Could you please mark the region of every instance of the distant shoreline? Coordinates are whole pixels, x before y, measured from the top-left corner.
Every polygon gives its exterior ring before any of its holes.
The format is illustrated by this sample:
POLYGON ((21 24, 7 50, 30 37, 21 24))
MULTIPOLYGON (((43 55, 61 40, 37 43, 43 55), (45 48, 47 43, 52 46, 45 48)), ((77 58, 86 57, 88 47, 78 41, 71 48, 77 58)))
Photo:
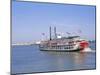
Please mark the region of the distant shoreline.
MULTIPOLYGON (((16 43, 11 45, 14 46, 20 46, 31 45, 40 45, 36 43, 30 43, 24 42, 26 43, 16 43)), ((95 40, 89 40, 89 43, 95 43, 97 41, 95 40)))
POLYGON ((12 46, 27 46, 36 45, 40 45, 38 44, 12 44, 12 46))

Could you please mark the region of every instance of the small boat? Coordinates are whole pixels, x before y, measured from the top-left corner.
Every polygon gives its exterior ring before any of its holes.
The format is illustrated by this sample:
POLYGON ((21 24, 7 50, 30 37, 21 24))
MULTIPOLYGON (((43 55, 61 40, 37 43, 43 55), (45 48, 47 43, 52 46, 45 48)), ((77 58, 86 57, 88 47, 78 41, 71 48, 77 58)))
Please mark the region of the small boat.
POLYGON ((67 52, 76 51, 81 51, 88 47, 89 45, 88 41, 84 39, 81 39, 80 36, 71 36, 65 37, 57 38, 56 32, 56 28, 54 28, 55 36, 56 37, 52 39, 51 36, 51 26, 50 29, 50 39, 48 40, 41 41, 41 42, 39 46, 39 47, 41 51, 69 51, 67 52))

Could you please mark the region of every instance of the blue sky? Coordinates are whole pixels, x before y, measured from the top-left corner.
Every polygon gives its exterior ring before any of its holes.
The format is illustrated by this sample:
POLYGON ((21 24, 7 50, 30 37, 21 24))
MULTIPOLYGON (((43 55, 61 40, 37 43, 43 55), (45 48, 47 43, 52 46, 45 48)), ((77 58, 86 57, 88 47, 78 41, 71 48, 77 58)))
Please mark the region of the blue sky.
POLYGON ((49 26, 51 26, 53 30, 54 25, 55 26, 57 27, 57 32, 59 33, 63 32, 64 34, 62 35, 66 36, 65 35, 67 36, 66 32, 71 32, 69 33, 80 35, 88 39, 95 39, 95 6, 85 6, 75 5, 61 4, 57 4, 43 3, 27 2, 19 2, 13 1, 12 4, 12 42, 30 42, 36 40, 40 40, 42 38, 49 38, 49 26), (42 36, 42 33, 45 33, 45 37, 42 36), (81 33, 77 33, 80 31, 81 29, 81 33))

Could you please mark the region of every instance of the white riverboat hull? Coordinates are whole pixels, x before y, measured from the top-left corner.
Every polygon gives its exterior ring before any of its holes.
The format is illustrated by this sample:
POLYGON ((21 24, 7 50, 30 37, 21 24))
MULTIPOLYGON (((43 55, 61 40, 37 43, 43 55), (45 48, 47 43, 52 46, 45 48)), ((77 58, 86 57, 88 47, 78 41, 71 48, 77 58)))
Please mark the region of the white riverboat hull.
POLYGON ((55 51, 64 52, 62 51, 67 52, 72 52, 77 51, 81 51, 83 49, 39 49, 42 51, 55 51))

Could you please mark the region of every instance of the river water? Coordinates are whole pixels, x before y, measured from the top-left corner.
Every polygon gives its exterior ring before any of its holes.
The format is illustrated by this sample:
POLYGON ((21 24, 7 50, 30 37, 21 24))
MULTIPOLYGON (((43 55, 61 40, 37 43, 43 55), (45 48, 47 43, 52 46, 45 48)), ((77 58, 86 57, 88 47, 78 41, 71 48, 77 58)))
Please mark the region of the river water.
POLYGON ((11 73, 13 74, 28 73, 44 72, 59 71, 65 71, 80 70, 95 69, 96 67, 96 56, 95 43, 91 43, 90 46, 91 47, 85 50, 83 51, 85 52, 60 52, 44 51, 40 51, 38 45, 26 46, 14 46, 12 47, 11 56, 12 56, 11 63, 11 73))

